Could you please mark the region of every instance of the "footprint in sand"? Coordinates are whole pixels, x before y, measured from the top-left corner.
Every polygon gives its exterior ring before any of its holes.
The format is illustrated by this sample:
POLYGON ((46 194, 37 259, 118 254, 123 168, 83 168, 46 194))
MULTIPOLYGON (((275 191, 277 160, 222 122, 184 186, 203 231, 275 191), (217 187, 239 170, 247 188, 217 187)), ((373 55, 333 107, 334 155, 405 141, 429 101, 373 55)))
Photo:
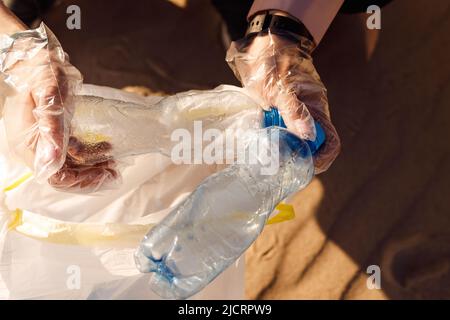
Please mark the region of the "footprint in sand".
POLYGON ((450 234, 419 234, 403 239, 394 241, 388 244, 384 251, 381 268, 385 280, 390 285, 394 286, 398 290, 413 298, 422 299, 450 299, 450 234))

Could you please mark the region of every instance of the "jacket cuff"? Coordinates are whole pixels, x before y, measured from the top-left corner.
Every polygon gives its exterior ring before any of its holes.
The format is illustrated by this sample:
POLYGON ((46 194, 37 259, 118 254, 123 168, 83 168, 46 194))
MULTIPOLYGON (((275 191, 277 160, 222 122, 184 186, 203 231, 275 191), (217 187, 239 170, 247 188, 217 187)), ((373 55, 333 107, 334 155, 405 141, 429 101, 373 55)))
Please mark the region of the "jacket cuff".
POLYGON ((345 0, 255 0, 251 8, 247 17, 249 18, 258 12, 270 10, 278 10, 283 11, 295 17, 301 21, 312 35, 316 44, 317 45, 321 40, 337 13, 345 0))

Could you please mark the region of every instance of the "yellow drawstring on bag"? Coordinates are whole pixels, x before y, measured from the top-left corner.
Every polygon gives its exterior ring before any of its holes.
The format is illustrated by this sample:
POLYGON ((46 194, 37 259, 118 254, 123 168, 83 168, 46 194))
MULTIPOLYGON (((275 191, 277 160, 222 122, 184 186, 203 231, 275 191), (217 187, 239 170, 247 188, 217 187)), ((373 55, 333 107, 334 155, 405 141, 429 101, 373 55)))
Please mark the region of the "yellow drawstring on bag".
POLYGON ((15 181, 10 185, 4 188, 3 191, 6 192, 12 190, 16 188, 33 176, 34 175, 30 172, 25 174, 24 175, 15 181))
MULTIPOLYGON (((11 219, 8 228, 31 238, 58 244, 91 246, 96 245, 130 245, 137 246, 138 244, 154 224, 132 224, 110 223, 83 223, 67 222, 31 213, 20 209, 17 209, 11 212, 11 219)), ((2 190, 6 192, 10 191, 16 188, 33 176, 33 173, 27 173, 2 190)))
MULTIPOLYGON (((71 245, 84 245, 88 246, 99 245, 136 245, 155 224, 131 224, 109 223, 82 223, 66 222, 17 209, 11 212, 11 221, 8 226, 8 230, 14 230, 26 236, 36 239, 53 243, 71 245)), ((280 203, 275 208, 280 212, 268 220, 266 224, 275 224, 290 220, 295 217, 295 212, 292 205, 284 203, 280 203)), ((11 191, 16 188, 33 176, 31 172, 24 175, 2 190, 5 192, 11 191)))
POLYGON ((12 217, 11 221, 8 226, 8 230, 12 230, 16 228, 18 226, 22 224, 22 218, 23 212, 21 211, 23 210, 17 209, 12 213, 12 217))
POLYGON ((289 204, 284 203, 280 203, 274 208, 280 212, 276 215, 270 218, 266 223, 267 225, 272 224, 280 223, 286 221, 291 220, 295 218, 295 211, 293 206, 289 204))

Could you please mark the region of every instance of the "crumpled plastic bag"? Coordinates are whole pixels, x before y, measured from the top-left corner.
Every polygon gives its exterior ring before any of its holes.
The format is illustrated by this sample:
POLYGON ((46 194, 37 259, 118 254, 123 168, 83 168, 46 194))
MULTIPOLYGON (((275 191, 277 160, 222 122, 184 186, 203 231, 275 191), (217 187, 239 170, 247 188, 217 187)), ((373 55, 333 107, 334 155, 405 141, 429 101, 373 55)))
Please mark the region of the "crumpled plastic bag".
MULTIPOLYGON (((74 192, 93 192, 115 186, 120 182, 121 172, 132 160, 135 155, 150 153, 159 153, 171 157, 175 163, 182 161, 189 163, 199 162, 195 154, 206 148, 208 144, 214 144, 219 135, 236 138, 240 132, 261 127, 262 111, 257 103, 247 95, 243 89, 224 85, 215 89, 203 91, 193 90, 158 99, 154 98, 136 103, 104 98, 92 95, 78 95, 74 97, 75 109, 70 128, 70 137, 66 160, 62 168, 49 179, 51 185, 59 189, 74 192), (186 147, 184 152, 189 153, 188 157, 178 160, 179 145, 186 147), (210 132, 218 133, 215 137, 203 138, 210 132), (95 171, 93 175, 83 175, 83 171, 95 171)), ((225 156, 217 162, 224 162, 225 156)))
POLYGON ((245 130, 244 125, 258 127, 259 123, 248 110, 259 111, 259 106, 238 87, 223 87, 210 91, 191 91, 167 97, 124 101, 119 99, 99 97, 94 94, 79 94, 82 77, 78 70, 69 63, 67 55, 52 32, 42 23, 38 29, 0 36, 0 73, 2 89, 0 94, 4 100, 3 115, 5 131, 11 153, 32 169, 35 179, 42 183, 48 183, 59 190, 80 193, 90 193, 106 189, 117 188, 122 182, 122 170, 133 161, 132 156, 147 153, 157 152, 168 155, 172 149, 172 134, 175 129, 185 129, 193 133, 193 121, 201 121, 203 130, 213 127, 219 131, 230 125, 245 130))

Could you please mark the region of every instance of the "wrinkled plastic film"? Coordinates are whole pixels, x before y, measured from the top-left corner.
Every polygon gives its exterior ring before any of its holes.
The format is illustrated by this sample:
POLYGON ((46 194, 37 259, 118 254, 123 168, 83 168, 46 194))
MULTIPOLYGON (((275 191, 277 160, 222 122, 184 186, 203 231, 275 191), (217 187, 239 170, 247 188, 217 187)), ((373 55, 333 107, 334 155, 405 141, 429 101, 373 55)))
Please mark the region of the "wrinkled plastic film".
MULTIPOLYGON (((260 127, 261 116, 258 105, 250 98, 237 89, 218 89, 209 91, 191 91, 164 98, 154 105, 141 105, 112 100, 106 100, 99 97, 89 96, 79 96, 75 97, 76 108, 71 127, 71 136, 86 145, 95 145, 102 142, 99 153, 91 152, 87 156, 92 158, 83 158, 80 154, 80 160, 89 163, 96 163, 103 160, 118 159, 128 156, 152 152, 158 152, 170 156, 172 147, 177 141, 173 136, 174 130, 185 130, 194 138, 194 122, 198 121, 204 131, 211 128, 224 131, 236 120, 242 116, 247 117, 245 121, 241 121, 241 129, 260 127)), ((69 154, 78 150, 72 142, 73 149, 69 148, 69 154)))
POLYGON ((158 152, 169 156, 172 144, 171 135, 174 130, 185 128, 192 134, 192 123, 197 120, 202 122, 202 129, 214 128, 220 130, 233 126, 244 125, 257 126, 255 118, 249 115, 248 108, 259 109, 255 102, 249 97, 235 89, 223 89, 207 91, 191 91, 164 98, 158 102, 153 101, 141 104, 119 101, 93 96, 74 95, 82 81, 81 74, 69 62, 57 39, 45 25, 41 24, 39 28, 1 37, 0 72, 4 84, 11 89, 5 101, 3 113, 9 145, 14 154, 32 169, 38 181, 42 182, 47 180, 54 187, 60 190, 86 193, 115 187, 121 183, 121 171, 132 162, 131 156, 152 152, 158 152))
MULTIPOLYGON (((218 170, 217 165, 175 165, 170 159, 156 152, 133 156, 133 165, 129 165, 120 172, 123 176, 123 184, 98 196, 60 192, 47 184, 40 184, 32 177, 20 184, 15 183, 30 172, 22 163, 11 157, 5 135, 5 130, 1 127, 0 138, 1 186, 9 190, 3 194, 8 208, 4 212, 0 206, 0 217, 6 218, 5 224, 0 218, 0 229, 15 226, 16 232, 7 232, 4 238, 0 236, 0 245, 5 244, 8 259, 0 270, 0 297, 15 299, 49 298, 64 299, 96 299, 100 298, 155 299, 160 298, 148 288, 148 275, 140 274, 135 265, 133 255, 145 231, 142 227, 156 224, 178 203, 188 195, 202 180, 218 170), (69 290, 66 285, 67 261, 76 261, 83 274, 83 290, 69 290), (14 212, 17 207, 23 211, 23 215, 12 217, 8 212, 14 212)), ((209 286, 193 298, 214 299, 243 299, 243 259, 239 263, 232 266, 209 286)), ((132 105, 155 105, 163 98, 138 96, 116 89, 84 84, 80 93, 106 99, 128 102, 132 105)), ((229 127, 226 117, 216 120, 229 127)), ((130 157, 117 159, 118 167, 130 157)), ((239 118, 231 117, 233 121, 240 125, 239 118)), ((4 121, 0 119, 0 126, 4 126, 4 121)))
MULTIPOLYGON (((107 189, 120 183, 121 172, 130 162, 133 156, 148 153, 158 153, 171 157, 176 145, 180 143, 181 136, 188 136, 190 153, 193 154, 196 147, 203 149, 208 142, 203 141, 203 133, 212 128, 221 134, 231 133, 234 137, 240 132, 261 127, 262 115, 260 107, 241 89, 230 86, 224 86, 208 91, 190 91, 163 98, 156 103, 143 101, 139 103, 126 102, 94 96, 82 95, 74 97, 75 110, 71 124, 66 161, 61 169, 49 179, 51 185, 57 188, 73 192, 89 192, 107 189), (194 141, 196 135, 205 145, 196 146, 194 141)), ((222 164, 227 161, 223 157, 222 164)))
POLYGON ((70 134, 69 129, 70 123, 73 113, 73 96, 82 81, 82 77, 79 71, 69 63, 68 57, 52 32, 42 23, 39 28, 18 33, 8 36, 0 34, 0 75, 2 80, 9 88, 8 92, 4 91, 7 96, 3 108, 3 117, 10 148, 16 156, 33 169, 37 179, 42 182, 46 180, 63 166, 70 134))

